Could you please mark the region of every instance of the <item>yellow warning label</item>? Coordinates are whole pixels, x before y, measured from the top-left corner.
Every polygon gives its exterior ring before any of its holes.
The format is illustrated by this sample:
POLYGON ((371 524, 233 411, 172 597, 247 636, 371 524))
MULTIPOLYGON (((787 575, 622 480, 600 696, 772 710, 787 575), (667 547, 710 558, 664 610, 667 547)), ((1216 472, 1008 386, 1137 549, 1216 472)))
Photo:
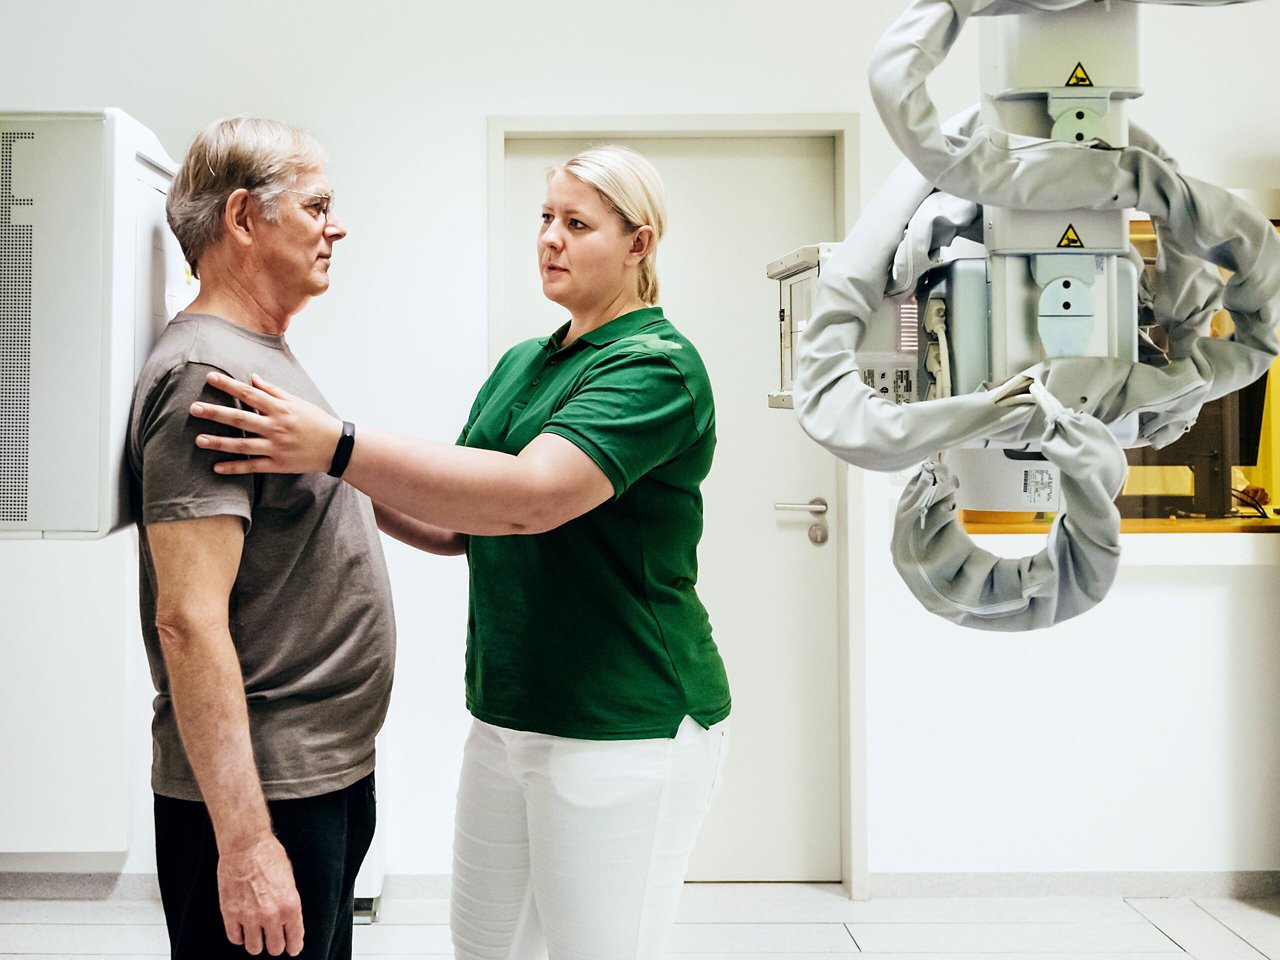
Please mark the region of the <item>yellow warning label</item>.
POLYGON ((1084 68, 1081 62, 1078 62, 1065 85, 1069 87, 1077 86, 1092 87, 1093 84, 1087 72, 1084 68))
POLYGON ((1073 225, 1069 224, 1059 241, 1057 245, 1058 248, 1083 248, 1084 244, 1082 240, 1073 225))

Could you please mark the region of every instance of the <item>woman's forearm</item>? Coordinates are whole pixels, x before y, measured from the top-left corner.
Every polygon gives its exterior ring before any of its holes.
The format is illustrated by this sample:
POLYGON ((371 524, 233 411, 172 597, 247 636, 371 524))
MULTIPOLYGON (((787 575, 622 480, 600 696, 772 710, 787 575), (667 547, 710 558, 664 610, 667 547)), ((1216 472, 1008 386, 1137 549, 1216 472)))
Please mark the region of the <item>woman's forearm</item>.
MULTIPOLYGON (((575 512, 565 509, 584 500, 571 473, 559 467, 560 457, 546 455, 545 445, 536 440, 520 456, 432 442, 361 426, 343 479, 375 500, 426 524, 465 534, 491 536, 545 532, 603 501, 613 491, 606 486, 602 496, 587 496, 591 502, 575 512)), ((569 442, 553 438, 567 447, 569 442)))
MULTIPOLYGON (((342 478, 377 502, 425 524, 457 533, 491 536, 545 532, 592 509, 614 495, 613 484, 598 465, 571 441, 547 432, 536 437, 517 456, 495 451, 436 443, 363 426, 357 429, 342 478)), ((208 375, 209 383, 247 405, 248 409, 197 402, 190 407, 193 415, 242 430, 243 435, 199 434, 195 443, 204 448, 243 456, 218 462, 213 469, 224 475, 321 472, 332 467, 336 453, 346 450, 341 419, 256 377, 251 385, 215 372, 208 375)))

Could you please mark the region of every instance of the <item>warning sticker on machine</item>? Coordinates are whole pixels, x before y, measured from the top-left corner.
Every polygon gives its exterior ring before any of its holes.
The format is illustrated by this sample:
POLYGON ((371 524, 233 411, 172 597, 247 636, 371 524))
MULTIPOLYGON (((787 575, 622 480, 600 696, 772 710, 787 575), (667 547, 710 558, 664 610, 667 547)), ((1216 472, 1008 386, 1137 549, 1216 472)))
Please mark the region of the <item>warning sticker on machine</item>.
POLYGON ((1047 468, 1028 468, 1023 470, 1022 495, 1023 506, 1041 509, 1054 509, 1057 503, 1057 479, 1055 471, 1047 468))
POLYGON ((1078 62, 1064 86, 1073 87, 1093 87, 1092 81, 1081 62, 1078 62))
POLYGON ((1080 236, 1072 224, 1068 225, 1057 245, 1058 248, 1083 248, 1084 244, 1080 236))

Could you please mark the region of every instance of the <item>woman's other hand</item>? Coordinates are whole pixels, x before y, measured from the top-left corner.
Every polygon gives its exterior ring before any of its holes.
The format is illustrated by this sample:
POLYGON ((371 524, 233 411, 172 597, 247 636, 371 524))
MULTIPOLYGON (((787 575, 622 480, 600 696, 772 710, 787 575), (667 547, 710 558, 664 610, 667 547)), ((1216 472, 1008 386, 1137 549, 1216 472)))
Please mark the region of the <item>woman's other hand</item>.
POLYGON ((342 430, 342 421, 317 407, 254 375, 250 385, 221 373, 210 373, 206 379, 211 385, 244 403, 250 410, 198 402, 190 406, 191 415, 236 428, 254 436, 232 437, 203 433, 196 438, 197 445, 204 448, 248 457, 218 462, 213 469, 220 474, 278 473, 291 474, 328 471, 342 430))

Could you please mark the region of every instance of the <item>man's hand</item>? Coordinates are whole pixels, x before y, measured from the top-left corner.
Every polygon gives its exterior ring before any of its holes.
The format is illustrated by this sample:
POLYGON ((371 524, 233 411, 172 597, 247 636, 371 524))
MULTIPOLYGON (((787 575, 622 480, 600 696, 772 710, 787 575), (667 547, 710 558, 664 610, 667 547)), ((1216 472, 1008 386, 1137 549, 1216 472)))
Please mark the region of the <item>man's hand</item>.
POLYGON ((220 852, 217 874, 220 904, 227 935, 231 943, 243 946, 249 954, 259 955, 265 946, 268 954, 297 956, 303 948, 303 920, 291 864, 284 849, 274 835, 267 834, 244 846, 220 852))

